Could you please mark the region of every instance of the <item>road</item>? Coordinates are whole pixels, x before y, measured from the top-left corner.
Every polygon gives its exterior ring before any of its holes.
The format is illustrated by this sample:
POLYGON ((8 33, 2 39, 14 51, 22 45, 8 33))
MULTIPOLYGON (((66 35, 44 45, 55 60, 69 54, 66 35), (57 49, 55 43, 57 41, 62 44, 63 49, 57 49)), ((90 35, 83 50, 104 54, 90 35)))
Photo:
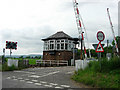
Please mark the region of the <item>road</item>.
POLYGON ((74 72, 75 68, 70 66, 65 66, 67 67, 46 67, 34 68, 30 68, 22 70, 11 71, 5 72, 2 73, 2 88, 46 88, 63 89, 74 90, 78 88, 80 88, 80 86, 78 85, 70 79, 71 76, 74 72))

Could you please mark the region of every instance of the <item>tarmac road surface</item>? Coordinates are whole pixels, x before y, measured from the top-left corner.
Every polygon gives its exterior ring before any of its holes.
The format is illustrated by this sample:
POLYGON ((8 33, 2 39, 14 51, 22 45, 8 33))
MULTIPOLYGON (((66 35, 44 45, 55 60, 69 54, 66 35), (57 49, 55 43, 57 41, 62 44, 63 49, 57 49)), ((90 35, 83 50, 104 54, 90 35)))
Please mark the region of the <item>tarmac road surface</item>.
POLYGON ((79 86, 74 82, 70 79, 71 75, 74 73, 75 67, 71 66, 67 66, 65 67, 46 67, 28 68, 28 69, 12 71, 2 72, 2 88, 42 88, 42 89, 44 88, 61 89, 74 90, 80 88, 80 86, 79 86))

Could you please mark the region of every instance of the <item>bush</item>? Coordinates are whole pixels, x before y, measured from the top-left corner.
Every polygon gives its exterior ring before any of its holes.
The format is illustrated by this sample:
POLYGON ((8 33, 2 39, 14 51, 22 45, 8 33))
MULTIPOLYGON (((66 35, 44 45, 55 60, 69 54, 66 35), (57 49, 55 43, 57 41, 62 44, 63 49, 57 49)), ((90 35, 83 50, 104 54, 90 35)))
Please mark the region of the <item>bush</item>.
POLYGON ((13 65, 11 66, 10 66, 8 70, 11 71, 18 69, 13 65))
POLYGON ((6 61, 3 65, 2 63, 2 71, 9 70, 9 66, 8 68, 7 63, 6 61))
POLYGON ((105 58, 104 58, 99 61, 92 61, 88 64, 88 68, 92 70, 90 71, 99 72, 110 72, 112 70, 116 69, 120 69, 120 58, 116 57, 111 58, 110 60, 108 60, 105 58))
POLYGON ((75 73, 72 77, 72 79, 78 82, 84 83, 84 84, 93 86, 102 88, 119 88, 120 86, 120 58, 116 57, 111 58, 110 60, 108 60, 105 58, 101 59, 101 61, 92 61, 88 64, 88 68, 87 66, 84 70, 77 70, 79 71, 75 73))
POLYGON ((11 71, 19 69, 13 65, 9 67, 8 65, 7 67, 7 63, 4 63, 2 66, 2 71, 11 71))

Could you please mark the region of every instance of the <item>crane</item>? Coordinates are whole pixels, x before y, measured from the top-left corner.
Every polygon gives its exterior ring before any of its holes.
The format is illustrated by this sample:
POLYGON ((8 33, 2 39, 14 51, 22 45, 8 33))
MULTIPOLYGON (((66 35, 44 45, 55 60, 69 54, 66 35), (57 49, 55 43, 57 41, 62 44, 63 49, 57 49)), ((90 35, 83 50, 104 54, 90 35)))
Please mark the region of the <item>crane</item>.
POLYGON ((107 11, 110 23, 112 32, 114 38, 116 50, 117 53, 119 53, 118 46, 117 44, 115 35, 112 22, 111 19, 109 12, 109 8, 107 8, 107 11))
MULTIPOLYGON (((75 0, 73 0, 73 5, 76 19, 77 26, 79 35, 80 40, 82 37, 82 45, 84 49, 85 57, 86 60, 87 56, 85 44, 83 33, 83 29, 85 30, 85 32, 87 31, 86 30, 81 16, 79 12, 78 5, 77 1, 75 0), (82 29, 82 25, 83 27, 82 29), (81 38, 80 39, 80 37, 81 37, 81 38)), ((91 59, 90 49, 89 50, 89 55, 91 59)), ((87 32, 86 35, 86 36, 88 42, 87 34, 87 32)), ((89 44, 88 45, 89 47, 89 44)), ((81 49, 81 51, 82 51, 82 50, 81 49)))

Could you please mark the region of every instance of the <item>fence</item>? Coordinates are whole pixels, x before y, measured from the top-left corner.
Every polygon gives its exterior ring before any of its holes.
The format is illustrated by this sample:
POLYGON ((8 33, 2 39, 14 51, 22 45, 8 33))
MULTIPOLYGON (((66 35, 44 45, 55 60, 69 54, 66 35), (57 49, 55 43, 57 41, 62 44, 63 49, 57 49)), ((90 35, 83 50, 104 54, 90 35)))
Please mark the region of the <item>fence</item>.
POLYGON ((40 66, 40 65, 47 66, 45 65, 49 66, 53 66, 54 65, 59 66, 64 65, 68 66, 68 61, 64 60, 36 60, 36 64, 40 66))

